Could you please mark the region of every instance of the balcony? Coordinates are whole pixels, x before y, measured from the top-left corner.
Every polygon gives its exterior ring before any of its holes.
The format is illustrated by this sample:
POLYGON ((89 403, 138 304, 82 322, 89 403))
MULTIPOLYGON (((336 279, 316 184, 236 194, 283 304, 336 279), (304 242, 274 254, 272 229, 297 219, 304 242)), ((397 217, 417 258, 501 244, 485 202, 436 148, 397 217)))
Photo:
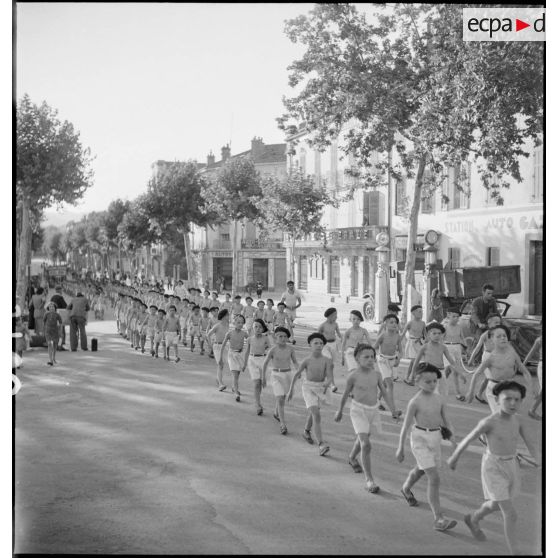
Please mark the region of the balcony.
POLYGON ((279 239, 241 239, 241 248, 244 249, 283 249, 283 241, 279 239))
MULTIPOLYGON (((330 229, 326 229, 325 242, 331 247, 354 246, 365 246, 376 247, 376 236, 381 232, 388 232, 388 226, 365 226, 363 227, 353 227, 330 229)), ((304 239, 296 240, 296 247, 319 247, 324 245, 324 237, 320 234, 307 235, 304 239)), ((290 242, 288 235, 284 235, 284 245, 288 246, 290 242)))

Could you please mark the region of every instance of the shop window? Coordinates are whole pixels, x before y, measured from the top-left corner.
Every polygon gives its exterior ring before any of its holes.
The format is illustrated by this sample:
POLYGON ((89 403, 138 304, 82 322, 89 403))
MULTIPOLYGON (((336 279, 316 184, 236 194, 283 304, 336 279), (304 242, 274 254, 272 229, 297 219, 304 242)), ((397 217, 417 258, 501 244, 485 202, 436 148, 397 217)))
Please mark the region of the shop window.
POLYGON ((456 269, 460 267, 461 256, 460 255, 460 248, 451 248, 451 246, 448 250, 448 260, 447 267, 450 269, 456 269))
POLYGON ((486 266, 500 266, 500 247, 487 247, 486 252, 486 266))

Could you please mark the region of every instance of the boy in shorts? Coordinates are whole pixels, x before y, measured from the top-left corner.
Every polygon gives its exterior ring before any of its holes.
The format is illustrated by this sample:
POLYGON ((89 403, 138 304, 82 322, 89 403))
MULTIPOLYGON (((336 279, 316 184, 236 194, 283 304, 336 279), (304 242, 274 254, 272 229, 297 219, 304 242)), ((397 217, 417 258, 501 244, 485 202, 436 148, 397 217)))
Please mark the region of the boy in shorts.
MULTIPOLYGON (((274 330, 278 327, 286 328, 289 332, 289 338, 292 338, 293 334, 291 318, 289 316, 285 311, 286 307, 285 303, 279 302, 277 306, 277 310, 274 315, 273 320, 273 326, 274 330)), ((292 343, 293 345, 296 343, 293 337, 292 343)))
POLYGON ((405 345, 404 354, 405 357, 410 359, 407 376, 403 381, 409 385, 414 385, 414 381, 411 377, 414 362, 426 336, 426 323, 422 320, 423 312, 422 306, 416 305, 411 308, 412 319, 408 321, 402 333, 402 337, 403 339, 408 332, 408 337, 405 345))
MULTIPOLYGON (((539 391, 535 398, 532 406, 528 413, 529 416, 535 420, 542 421, 542 417, 536 413, 536 411, 542 400, 543 386, 543 380, 542 376, 543 372, 543 359, 542 336, 541 334, 536 340, 523 361, 524 367, 538 350, 539 354, 539 359, 537 365, 537 376, 539 387, 539 391)), ((542 327, 542 320, 541 325, 542 327)))
POLYGON ((246 306, 242 310, 242 314, 246 321, 245 327, 249 335, 251 334, 252 325, 253 325, 255 317, 255 313, 256 309, 253 305, 253 298, 249 296, 245 298, 246 306))
POLYGON ((266 307, 264 311, 264 321, 269 330, 273 332, 273 325, 275 313, 274 308, 273 310, 274 302, 272 299, 268 298, 266 302, 266 307))
POLYGON ((223 341, 229 330, 229 312, 226 308, 219 311, 217 318, 217 322, 207 333, 208 340, 212 340, 212 347, 217 365, 217 385, 219 391, 223 391, 227 388, 223 381, 223 341))
POLYGON ((149 308, 149 312, 146 317, 143 324, 146 328, 146 335, 150 342, 150 353, 152 357, 155 355, 154 347, 155 331, 156 324, 157 320, 157 308, 153 303, 149 308))
POLYGON ((342 339, 339 327, 337 323, 337 310, 334 308, 328 308, 324 313, 326 321, 321 324, 318 329, 318 333, 320 333, 326 338, 326 344, 323 350, 323 354, 332 360, 333 367, 332 372, 331 391, 334 393, 338 391, 333 374, 333 370, 338 357, 337 338, 342 339))
POLYGON ((200 341, 201 349, 201 353, 200 354, 204 355, 203 346, 203 342, 201 326, 201 321, 202 317, 200 313, 200 307, 195 304, 189 316, 187 323, 188 334, 190 335, 191 343, 191 352, 193 352, 195 347, 195 337, 200 341))
POLYGON ((170 305, 167 317, 166 318, 163 327, 165 342, 165 358, 170 361, 170 347, 173 346, 175 351, 175 361, 177 364, 180 360, 178 354, 178 341, 180 333, 180 327, 179 320, 175 313, 177 308, 173 305, 170 305))
POLYGON ((230 293, 225 293, 225 301, 222 302, 220 306, 220 310, 224 310, 225 308, 230 314, 232 307, 231 297, 230 293))
POLYGON ((521 437, 538 465, 540 461, 540 455, 532 440, 528 437, 524 423, 517 413, 526 393, 525 387, 517 382, 505 380, 495 385, 491 390, 498 403, 498 411, 483 419, 476 426, 459 444, 448 460, 450 468, 455 469, 460 456, 470 443, 481 435, 485 436, 487 447, 482 458, 481 477, 485 501, 480 508, 469 514, 465 515, 464 520, 475 539, 482 541, 486 540, 486 536, 479 526, 480 520, 499 508, 503 514, 506 543, 511 554, 518 554, 517 535, 517 513, 512 501, 520 492, 520 472, 517 457, 517 440, 521 437))
MULTIPOLYGON (((468 374, 464 368, 462 362, 462 349, 467 346, 459 320, 461 313, 459 309, 452 307, 447 310, 447 322, 445 327, 444 344, 453 358, 457 366, 456 367, 459 372, 453 371, 454 382, 456 393, 456 398, 460 401, 465 401, 465 397, 461 392, 461 386, 460 381, 466 385, 468 374)), ((444 371, 446 378, 452 373, 451 366, 446 366, 444 371)), ((444 364, 447 364, 447 359, 443 356, 444 364)))
POLYGON ((244 371, 248 365, 249 374, 254 384, 254 391, 256 410, 257 415, 263 415, 263 408, 261 404, 262 379, 263 373, 263 365, 267 351, 270 345, 267 333, 268 329, 262 319, 256 318, 253 324, 253 335, 248 338, 244 364, 242 370, 244 371))
POLYGON ((230 343, 228 358, 228 365, 233 377, 232 393, 236 395, 235 401, 240 403, 240 395, 238 383, 240 373, 243 368, 244 362, 243 354, 244 348, 244 343, 249 335, 243 329, 245 322, 244 316, 238 313, 233 320, 233 329, 228 331, 223 340, 220 362, 221 368, 223 361, 223 351, 228 343, 230 343))
MULTIPOLYGON (((397 370, 399 363, 399 356, 401 353, 401 337, 399 333, 399 320, 397 316, 393 314, 387 314, 383 319, 383 324, 385 324, 385 331, 379 335, 373 347, 377 354, 377 364, 386 390, 394 401, 394 387, 393 383, 397 375, 397 370)), ((378 409, 385 410, 381 403, 378 409)), ((397 411, 398 416, 401 415, 401 411, 397 411)))
POLYGON ((157 318, 155 328, 155 334, 154 338, 155 344, 154 354, 152 356, 155 358, 159 358, 158 350, 161 343, 163 347, 164 358, 166 359, 166 349, 164 335, 164 325, 166 317, 166 312, 163 308, 159 308, 157 312, 157 318))
POLYGON ((310 444, 314 443, 311 434, 312 424, 318 443, 319 455, 323 456, 331 449, 323 440, 321 427, 320 402, 330 404, 328 389, 332 382, 333 376, 333 360, 321 354, 327 339, 320 333, 312 333, 307 338, 311 351, 311 355, 303 360, 293 377, 287 395, 287 402, 292 399, 295 383, 304 370, 306 375, 302 385, 302 394, 308 410, 306 423, 303 434, 304 439, 310 444))
POLYGON ((378 411, 378 391, 383 394, 392 412, 393 418, 397 419, 392 398, 387 392, 379 374, 374 368, 374 362, 376 355, 374 348, 369 344, 358 344, 354 351, 354 356, 358 364, 356 369, 351 372, 347 379, 346 387, 341 400, 339 408, 334 418, 336 422, 341 421, 344 406, 348 398, 352 396, 350 416, 357 437, 349 456, 349 463, 356 473, 360 473, 364 468, 365 478, 365 489, 372 493, 376 493, 381 489, 375 483, 372 475, 370 454, 371 450, 370 433, 370 428, 373 423, 376 429, 380 432, 380 417, 378 411), (362 468, 358 462, 358 455, 361 451, 362 468))
MULTIPOLYGON (((457 373, 460 373, 454 360, 447 348, 442 341, 445 330, 444 326, 434 321, 426 327, 428 340, 419 350, 414 361, 413 368, 411 372, 412 379, 420 362, 423 361, 432 365, 437 368, 442 373, 447 365, 457 373)), ((448 392, 446 378, 445 374, 442 374, 436 386, 436 393, 440 393, 447 398, 448 392)))
POLYGON ((439 492, 441 457, 442 425, 451 432, 452 428, 446 413, 443 397, 435 392, 436 385, 442 374, 438 368, 428 363, 420 363, 416 369, 416 381, 420 391, 408 402, 404 423, 400 433, 399 444, 395 455, 400 463, 404 460, 404 446, 407 435, 411 429, 411 448, 417 464, 410 472, 400 491, 410 506, 417 506, 418 503, 411 490, 413 486, 425 473, 428 480, 427 497, 435 519, 434 524, 434 530, 445 531, 456 526, 457 522, 444 517, 440 508, 439 492))
POLYGON ((209 321, 207 329, 205 332, 206 341, 209 348, 209 352, 208 357, 210 358, 214 358, 213 344, 211 340, 208 335, 210 330, 218 323, 218 319, 219 307, 217 306, 212 306, 209 310, 209 318, 208 316, 209 321))
POLYGON ((291 332, 283 327, 277 327, 275 331, 275 339, 276 345, 270 349, 263 364, 263 376, 262 387, 266 387, 266 372, 268 364, 271 362, 272 369, 270 378, 272 387, 276 400, 276 405, 273 417, 280 422, 280 432, 285 436, 288 432, 284 416, 285 397, 289 390, 291 379, 291 362, 298 368, 294 347, 286 345, 291 332))
POLYGON ((234 326, 234 321, 237 315, 243 315, 243 311, 244 307, 241 302, 241 297, 240 295, 236 295, 233 300, 231 307, 231 311, 233 323, 234 326))
POLYGON ((254 313, 254 319, 260 319, 264 321, 265 324, 265 303, 263 300, 259 300, 256 305, 256 309, 254 313))
POLYGON ((364 319, 360 311, 356 310, 350 311, 350 319, 352 326, 344 333, 341 350, 341 365, 347 364, 347 368, 349 372, 356 369, 358 366, 357 362, 354 356, 355 347, 359 344, 366 343, 364 344, 372 345, 368 332, 368 331, 360 326, 364 319))

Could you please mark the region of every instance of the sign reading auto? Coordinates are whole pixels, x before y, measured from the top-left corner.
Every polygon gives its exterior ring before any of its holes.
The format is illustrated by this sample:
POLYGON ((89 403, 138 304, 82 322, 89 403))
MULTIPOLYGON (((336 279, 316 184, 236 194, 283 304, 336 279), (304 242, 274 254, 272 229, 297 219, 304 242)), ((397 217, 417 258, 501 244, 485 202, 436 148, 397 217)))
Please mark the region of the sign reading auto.
POLYGON ((545 41, 545 8, 522 8, 508 7, 506 8, 463 8, 463 41, 545 41))

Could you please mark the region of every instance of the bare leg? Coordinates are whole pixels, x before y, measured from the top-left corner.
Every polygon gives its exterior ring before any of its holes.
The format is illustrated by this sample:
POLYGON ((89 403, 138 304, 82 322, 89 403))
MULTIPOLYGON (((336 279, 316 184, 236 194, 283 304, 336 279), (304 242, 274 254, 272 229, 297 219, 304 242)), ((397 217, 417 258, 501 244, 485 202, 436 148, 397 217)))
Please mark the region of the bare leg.
POLYGON ((485 399, 485 391, 488 385, 488 380, 485 376, 479 387, 477 391, 477 396, 482 399, 485 399))
POLYGON ((361 450, 360 439, 358 435, 357 436, 354 443, 352 448, 349 454, 349 462, 353 462, 357 459, 359 454, 361 450))
POLYGON ((310 417, 312 421, 313 419, 314 431, 319 445, 323 442, 321 426, 321 419, 319 407, 313 405, 310 409, 311 415, 310 417))
POLYGON ((224 385, 223 382, 223 365, 222 365, 218 363, 217 370, 217 378, 218 386, 220 387, 224 385))
POLYGON ((358 435, 360 446, 362 453, 362 466, 364 470, 365 480, 368 481, 374 482, 371 470, 371 459, 370 455, 371 451, 371 445, 369 435, 368 433, 359 433, 358 435))
POLYGON ((312 413, 310 409, 309 410, 308 408, 306 417, 305 428, 304 426, 305 431, 310 432, 312 428, 313 424, 313 417, 312 413))
POLYGON ((238 384, 239 376, 240 372, 236 370, 231 370, 233 378, 233 392, 234 392, 238 394, 238 384))
POLYGON ((479 524, 477 523, 486 516, 492 513, 498 509, 498 503, 490 500, 484 502, 481 507, 474 511, 471 515, 472 522, 475 524, 479 524))
POLYGON ((52 359, 53 363, 56 363, 56 355, 57 345, 57 341, 53 341, 51 342, 52 348, 52 359))
POLYGON ((407 371, 407 375, 405 379, 408 381, 414 380, 415 379, 410 376, 412 376, 412 372, 414 361, 414 359, 410 359, 409 366, 407 371))
POLYGON ((281 426, 286 426, 284 415, 285 397, 284 395, 280 396, 277 396, 277 407, 278 415, 280 419, 280 422, 281 426))
POLYGON ((402 487, 402 489, 407 495, 417 481, 424 475, 424 471, 415 466, 409 473, 407 478, 402 487))
POLYGON ((424 471, 428 479, 427 496, 429 503, 433 513, 436 520, 441 518, 442 516, 440 505, 439 494, 439 489, 440 479, 438 471, 436 467, 432 467, 425 470, 424 471))
POLYGON ((504 501, 499 501, 498 504, 503 515, 505 536, 508 547, 511 554, 514 555, 518 554, 517 537, 517 532, 516 528, 517 522, 517 513, 511 500, 506 500, 504 501))
POLYGON ((256 409, 261 407, 261 398, 262 384, 261 380, 254 380, 254 393, 256 409))

